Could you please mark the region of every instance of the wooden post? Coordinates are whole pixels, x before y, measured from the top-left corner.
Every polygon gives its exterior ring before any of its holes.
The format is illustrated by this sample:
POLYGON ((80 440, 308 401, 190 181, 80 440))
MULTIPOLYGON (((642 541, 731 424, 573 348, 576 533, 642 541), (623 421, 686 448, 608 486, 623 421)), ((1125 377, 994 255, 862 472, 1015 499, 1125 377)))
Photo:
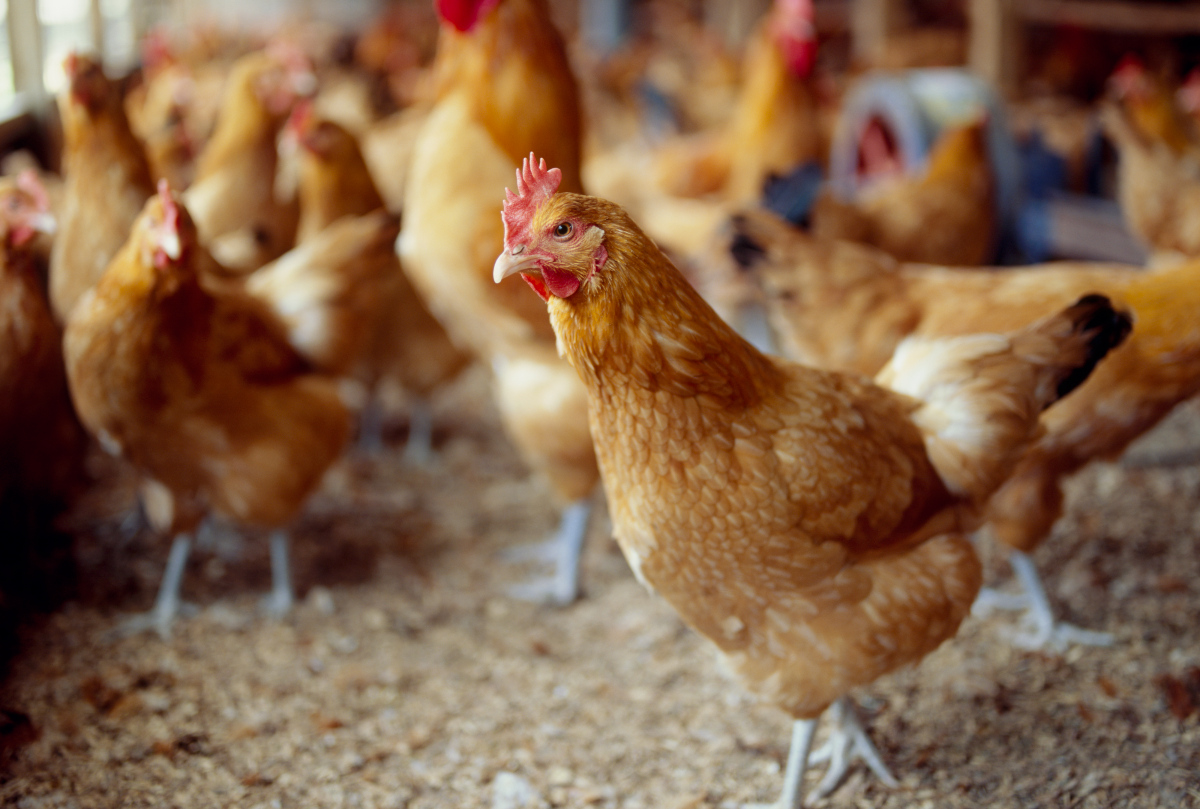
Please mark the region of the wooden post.
POLYGON ((1023 29, 1013 0, 969 0, 969 33, 968 62, 971 69, 994 86, 1006 97, 1013 97, 1018 90, 1023 50, 1023 29))
POLYGON ((852 43, 852 53, 857 62, 864 65, 876 65, 882 63, 889 36, 897 31, 905 29, 909 24, 905 0, 854 0, 851 15, 852 43))
POLYGON ((36 11, 37 0, 8 0, 8 36, 13 69, 14 88, 17 93, 25 94, 34 108, 40 105, 45 96, 41 34, 36 11))

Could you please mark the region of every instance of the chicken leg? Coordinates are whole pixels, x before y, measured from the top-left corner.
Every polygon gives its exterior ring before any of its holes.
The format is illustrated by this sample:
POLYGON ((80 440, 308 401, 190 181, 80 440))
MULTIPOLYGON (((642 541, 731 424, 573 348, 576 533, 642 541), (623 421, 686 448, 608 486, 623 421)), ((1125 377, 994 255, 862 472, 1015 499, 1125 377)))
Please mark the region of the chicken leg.
POLYGON ((428 400, 420 396, 415 396, 409 406, 409 431, 402 457, 403 462, 413 467, 426 467, 432 457, 433 425, 432 409, 428 400))
POLYGON ((826 712, 833 724, 829 737, 821 747, 813 752, 812 747, 819 719, 798 719, 794 721, 792 739, 781 795, 775 804, 747 804, 742 809, 800 809, 804 806, 803 781, 808 765, 828 761, 829 768, 818 786, 809 797, 814 800, 829 795, 841 782, 855 758, 862 758, 881 781, 891 788, 899 784, 887 768, 856 715, 848 698, 842 697, 834 702, 826 712))
POLYGON ((175 537, 169 555, 167 564, 155 603, 150 611, 130 617, 119 624, 114 631, 116 636, 125 637, 137 634, 148 629, 154 629, 163 640, 168 639, 176 616, 186 608, 180 598, 181 584, 191 546, 191 536, 183 532, 175 537))
POLYGON ((1082 628, 1056 620, 1043 585, 1035 566, 1027 554, 1016 550, 1010 550, 1009 561, 1023 592, 1018 594, 1001 593, 986 587, 981 590, 972 609, 974 615, 983 617, 998 609, 1022 611, 1021 630, 1012 634, 1011 641, 1019 648, 1033 650, 1047 649, 1062 651, 1072 644, 1107 647, 1113 644, 1113 635, 1082 628))
POLYGON ((547 541, 511 549, 503 553, 503 557, 510 561, 534 561, 552 564, 555 569, 553 575, 534 578, 509 589, 509 594, 517 599, 562 606, 572 603, 579 597, 579 577, 583 544, 586 536, 591 507, 590 499, 582 499, 566 507, 563 511, 559 529, 547 541))
POLYGON ((270 549, 273 587, 271 592, 262 600, 262 608, 268 616, 278 619, 283 618, 291 609, 294 603, 294 599, 289 567, 289 535, 284 529, 277 529, 270 534, 270 549))

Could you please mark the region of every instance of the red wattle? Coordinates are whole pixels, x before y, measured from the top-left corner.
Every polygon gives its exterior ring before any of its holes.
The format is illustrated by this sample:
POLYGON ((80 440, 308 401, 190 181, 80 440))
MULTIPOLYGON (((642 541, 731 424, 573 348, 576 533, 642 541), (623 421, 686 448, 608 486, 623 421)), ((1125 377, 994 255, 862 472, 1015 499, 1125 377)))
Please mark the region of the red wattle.
POLYGON ((548 301, 549 295, 546 286, 541 277, 533 274, 525 273, 520 273, 524 281, 541 297, 543 301, 548 301))
POLYGON ((549 291, 559 298, 567 298, 577 292, 581 284, 580 280, 570 273, 547 268, 543 268, 543 277, 549 291))

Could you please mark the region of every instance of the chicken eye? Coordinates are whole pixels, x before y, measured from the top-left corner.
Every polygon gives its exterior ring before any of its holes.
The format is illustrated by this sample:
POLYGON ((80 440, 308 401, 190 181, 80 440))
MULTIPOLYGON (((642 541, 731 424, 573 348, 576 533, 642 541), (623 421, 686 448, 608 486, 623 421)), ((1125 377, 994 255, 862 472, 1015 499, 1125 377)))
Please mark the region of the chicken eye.
POLYGON ((557 238, 562 239, 567 237, 573 232, 573 225, 567 221, 562 221, 553 229, 553 235, 557 238))

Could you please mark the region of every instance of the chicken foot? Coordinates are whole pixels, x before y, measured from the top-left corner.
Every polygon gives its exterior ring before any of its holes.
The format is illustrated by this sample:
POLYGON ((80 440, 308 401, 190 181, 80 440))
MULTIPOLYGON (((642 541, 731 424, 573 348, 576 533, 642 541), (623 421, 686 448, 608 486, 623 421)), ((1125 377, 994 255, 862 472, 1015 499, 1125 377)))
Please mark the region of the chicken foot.
POLYGON ((376 456, 382 451, 384 444, 383 434, 384 426, 384 415, 382 403, 375 391, 370 391, 359 415, 358 432, 356 447, 359 453, 368 456, 376 456))
POLYGON ((153 628, 163 640, 169 639, 174 619, 182 612, 192 612, 195 608, 182 602, 180 596, 182 580, 191 547, 191 536, 185 533, 177 534, 173 542, 154 606, 148 612, 131 616, 123 621, 112 631, 116 637, 127 637, 153 628))
POLYGON ((861 758, 872 772, 888 787, 898 787, 898 782, 886 766, 859 719, 849 698, 841 697, 832 704, 828 710, 833 723, 830 735, 824 744, 810 755, 809 763, 829 762, 828 770, 811 797, 818 798, 827 796, 840 784, 855 758, 861 758))
POLYGON ((1062 651, 1073 644, 1107 647, 1113 644, 1112 634, 1085 629, 1063 622, 1057 621, 1035 565, 1027 554, 1011 549, 1009 557, 1010 565, 1023 591, 1017 594, 1000 593, 989 588, 982 588, 972 608, 972 614, 983 617, 998 609, 1020 611, 1024 613, 1021 618, 1022 629, 1012 634, 1011 641, 1019 648, 1032 650, 1047 649, 1062 651))
POLYGON ((270 549, 272 576, 272 590, 261 602, 262 609, 270 617, 280 619, 287 615, 294 603, 294 599, 289 567, 289 535, 285 530, 279 529, 272 532, 270 538, 270 549))
POLYGON ((433 427, 432 409, 428 400, 423 397, 414 397, 409 406, 409 426, 408 435, 401 459, 405 464, 419 468, 427 466, 432 457, 433 427))
POLYGON ((516 599, 562 606, 575 602, 579 594, 579 578, 583 543, 586 536, 591 507, 590 500, 585 498, 569 505, 563 511, 559 529, 546 541, 507 550, 502 555, 506 560, 516 562, 540 562, 554 565, 555 570, 552 575, 537 577, 509 589, 509 594, 516 599))
POLYGON ((791 745, 784 777, 784 785, 779 800, 773 804, 746 804, 742 809, 801 809, 805 801, 802 788, 808 765, 829 761, 828 770, 817 787, 809 796, 810 801, 828 796, 843 779, 855 758, 861 758, 883 783, 894 788, 899 784, 885 765, 858 718, 848 698, 842 697, 835 701, 826 712, 833 724, 829 737, 821 747, 814 751, 812 745, 820 719, 798 719, 794 721, 791 745))

